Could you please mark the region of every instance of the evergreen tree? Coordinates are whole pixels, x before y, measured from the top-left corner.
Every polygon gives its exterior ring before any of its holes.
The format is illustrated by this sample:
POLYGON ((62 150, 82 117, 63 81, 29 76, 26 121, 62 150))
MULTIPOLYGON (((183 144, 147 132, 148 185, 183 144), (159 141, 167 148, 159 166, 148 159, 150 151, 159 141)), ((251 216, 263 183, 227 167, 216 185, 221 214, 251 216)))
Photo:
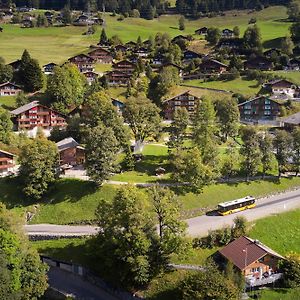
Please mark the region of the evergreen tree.
POLYGON ((107 37, 105 29, 103 28, 101 32, 100 39, 99 43, 101 44, 99 45, 107 45, 108 41, 108 37, 107 37))
POLYGON ((247 28, 244 34, 243 40, 244 42, 244 46, 245 48, 253 51, 254 50, 261 50, 262 46, 260 30, 256 24, 253 26, 251 26, 247 28))
POLYGON ((221 33, 220 29, 212 27, 213 28, 209 28, 207 32, 206 39, 211 45, 216 45, 219 41, 221 37, 221 33))
POLYGON ((185 31, 185 20, 184 16, 182 16, 180 17, 178 23, 179 21, 179 30, 183 31, 184 29, 185 31))
POLYGON ((13 70, 11 66, 9 65, 5 65, 4 60, 2 61, 0 61, 0 84, 3 83, 7 82, 12 80, 13 76, 13 70))

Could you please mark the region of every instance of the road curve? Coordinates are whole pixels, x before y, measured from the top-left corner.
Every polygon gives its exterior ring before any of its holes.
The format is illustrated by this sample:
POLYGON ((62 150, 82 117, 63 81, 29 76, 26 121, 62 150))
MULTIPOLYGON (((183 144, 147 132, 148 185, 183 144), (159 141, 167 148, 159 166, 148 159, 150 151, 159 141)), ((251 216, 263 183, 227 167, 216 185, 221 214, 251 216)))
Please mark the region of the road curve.
MULTIPOLYGON (((238 214, 246 217, 248 221, 251 221, 272 215, 281 213, 298 208, 300 208, 300 189, 295 190, 291 191, 263 198, 258 199, 256 208, 249 210, 226 216, 210 216, 204 215, 186 220, 188 227, 188 234, 193 237, 198 236, 205 236, 209 230, 214 230, 233 223, 233 220, 238 214)), ((25 225, 25 231, 30 235, 61 236, 87 236, 96 234, 99 229, 98 227, 88 226, 75 226, 63 225, 41 224, 37 224, 35 225, 25 225)))

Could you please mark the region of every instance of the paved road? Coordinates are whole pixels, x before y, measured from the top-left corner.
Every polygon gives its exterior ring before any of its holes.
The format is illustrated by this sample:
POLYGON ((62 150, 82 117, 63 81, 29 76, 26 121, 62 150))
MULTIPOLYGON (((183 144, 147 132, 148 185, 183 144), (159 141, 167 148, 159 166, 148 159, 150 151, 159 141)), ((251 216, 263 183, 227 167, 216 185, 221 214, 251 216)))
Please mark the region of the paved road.
MULTIPOLYGON (((219 229, 226 225, 232 224, 234 218, 238 215, 242 215, 246 217, 248 221, 251 221, 275 214, 281 213, 292 209, 300 208, 300 189, 276 195, 264 198, 258 199, 256 208, 227 216, 206 216, 206 215, 193 218, 186 220, 188 224, 188 233, 192 236, 203 236, 207 234, 209 230, 219 229)), ((72 226, 41 224, 36 225, 26 225, 25 229, 29 235, 33 235, 37 234, 44 235, 70 236, 90 235, 96 234, 98 229, 97 227, 89 226, 72 226)))
POLYGON ((67 272, 56 267, 51 267, 48 273, 48 278, 49 278, 48 282, 50 286, 60 291, 68 294, 72 294, 76 299, 81 300, 119 300, 99 287, 95 286, 84 280, 80 276, 67 272))

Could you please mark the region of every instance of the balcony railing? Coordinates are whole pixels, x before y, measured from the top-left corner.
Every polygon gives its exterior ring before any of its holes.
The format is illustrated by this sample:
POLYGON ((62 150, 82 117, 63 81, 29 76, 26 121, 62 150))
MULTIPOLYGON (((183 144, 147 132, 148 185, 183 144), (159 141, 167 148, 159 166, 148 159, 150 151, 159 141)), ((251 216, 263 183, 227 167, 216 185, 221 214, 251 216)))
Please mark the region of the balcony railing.
POLYGON ((261 286, 271 284, 275 282, 283 277, 283 273, 275 273, 277 274, 273 274, 266 278, 257 279, 253 277, 254 278, 246 278, 246 286, 247 288, 261 286))

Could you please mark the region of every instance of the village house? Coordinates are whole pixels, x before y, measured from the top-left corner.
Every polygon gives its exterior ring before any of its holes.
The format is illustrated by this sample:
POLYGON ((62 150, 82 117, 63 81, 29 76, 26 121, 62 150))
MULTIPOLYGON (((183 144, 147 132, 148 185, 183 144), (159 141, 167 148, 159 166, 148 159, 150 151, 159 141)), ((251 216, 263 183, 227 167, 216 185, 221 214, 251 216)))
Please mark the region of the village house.
POLYGON ((126 48, 129 49, 133 49, 137 47, 137 43, 133 41, 128 41, 130 42, 125 43, 126 48))
POLYGON ((225 39, 227 38, 220 40, 217 47, 221 49, 226 48, 233 49, 237 49, 241 48, 243 43, 242 39, 236 38, 225 39))
POLYGON ((195 29, 195 34, 200 35, 206 35, 208 30, 208 28, 207 27, 204 27, 200 28, 196 30, 195 29))
POLYGON ((287 65, 284 69, 290 71, 299 71, 300 69, 300 59, 294 58, 290 60, 289 61, 287 65))
POLYGON ((59 164, 60 166, 65 165, 69 165, 73 166, 80 165, 84 164, 85 160, 85 148, 84 148, 77 143, 72 137, 70 137, 62 140, 56 143, 58 149, 59 155, 59 164))
POLYGON ((8 82, 0 84, 0 96, 15 96, 20 92, 22 91, 21 87, 17 85, 10 82, 8 82))
POLYGON ((280 279, 282 275, 279 271, 279 261, 285 258, 257 240, 254 240, 248 237, 243 236, 230 243, 219 251, 219 253, 225 262, 230 261, 238 271, 240 271, 245 278, 247 286, 260 286, 272 283, 280 279))
POLYGON ((228 67, 228 66, 216 60, 212 59, 207 59, 209 60, 204 60, 199 66, 200 71, 204 73, 214 73, 221 74, 227 71, 228 67))
POLYGON ((94 71, 94 68, 95 60, 91 57, 85 54, 80 54, 78 55, 77 55, 68 59, 69 62, 76 65, 78 67, 79 71, 83 73, 86 72, 90 71, 94 71))
POLYGON ((203 57, 199 54, 195 52, 190 50, 187 50, 183 52, 183 60, 186 62, 188 62, 194 59, 200 58, 203 57))
POLYGON ((188 42, 189 40, 190 39, 186 36, 180 35, 176 36, 170 41, 174 43, 175 43, 179 41, 180 40, 184 40, 188 42))
POLYGON ((103 64, 111 64, 113 61, 113 57, 111 53, 107 50, 100 47, 89 52, 88 55, 94 59, 96 61, 103 64))
POLYGON ((96 81, 99 76, 99 74, 91 71, 86 71, 88 72, 84 72, 83 74, 86 78, 89 85, 90 85, 95 81, 96 81))
POLYGON ((234 37, 234 33, 233 30, 231 30, 227 28, 223 30, 222 29, 221 36, 223 38, 232 38, 234 37))
POLYGON ((154 56, 151 63, 154 67, 158 67, 162 65, 165 59, 163 55, 162 54, 158 54, 154 56))
POLYGON ((115 106, 119 114, 122 114, 123 110, 125 106, 124 102, 120 100, 115 98, 111 98, 113 106, 115 106))
POLYGON ((280 116, 282 103, 276 101, 264 96, 260 96, 253 99, 251 99, 238 105, 240 113, 240 117, 241 121, 248 121, 252 122, 259 121, 267 121, 275 120, 280 116))
POLYGON ((264 84, 264 87, 270 90, 272 94, 276 95, 280 94, 287 95, 289 99, 290 98, 295 98, 299 94, 297 85, 285 79, 280 79, 274 81, 268 82, 264 84))
POLYGON ((267 50, 263 53, 265 57, 270 58, 277 56, 280 56, 281 55, 281 51, 278 49, 273 48, 268 50, 267 50))
POLYGON ((82 15, 78 17, 73 23, 73 25, 78 26, 83 26, 92 25, 93 23, 93 21, 89 19, 89 17, 85 15, 82 15))
POLYGON ((141 47, 139 48, 134 51, 137 56, 141 58, 146 58, 150 55, 149 50, 145 47, 141 47))
POLYGON ((119 44, 120 45, 116 45, 114 48, 116 52, 119 52, 126 53, 127 49, 127 47, 123 45, 119 44))
POLYGON ((165 100, 164 102, 163 100, 163 109, 164 115, 166 120, 173 120, 175 110, 179 108, 179 107, 184 108, 187 110, 190 116, 193 116, 200 101, 200 98, 196 96, 192 95, 190 91, 186 91, 186 92, 165 100))
POLYGON ((120 71, 114 70, 105 74, 107 81, 109 85, 115 85, 126 86, 128 83, 131 77, 131 75, 120 71))
POLYGON ((132 75, 136 68, 136 65, 133 63, 127 60, 122 60, 112 65, 113 70, 116 71, 131 75, 132 75))
POLYGON ((252 69, 264 71, 269 71, 273 69, 273 63, 266 58, 264 57, 257 57, 247 60, 244 64, 244 68, 247 69, 252 69))
POLYGON ((55 66, 56 68, 57 64, 52 62, 50 63, 49 63, 45 65, 43 65, 43 72, 47 75, 49 75, 53 73, 54 69, 55 66))
POLYGON ((15 72, 19 71, 21 64, 21 60, 19 59, 17 60, 16 60, 8 64, 9 65, 12 67, 14 72, 15 72))
POLYGON ((33 136, 36 132, 37 128, 42 128, 47 136, 54 127, 65 127, 66 125, 65 117, 61 114, 45 106, 40 104, 39 101, 33 101, 30 103, 22 106, 10 112, 12 114, 15 127, 16 131, 21 131, 25 130, 31 132, 33 136))
POLYGON ((9 173, 14 171, 15 165, 14 158, 14 154, 4 151, 0 149, 0 177, 2 177, 8 175, 9 173))

